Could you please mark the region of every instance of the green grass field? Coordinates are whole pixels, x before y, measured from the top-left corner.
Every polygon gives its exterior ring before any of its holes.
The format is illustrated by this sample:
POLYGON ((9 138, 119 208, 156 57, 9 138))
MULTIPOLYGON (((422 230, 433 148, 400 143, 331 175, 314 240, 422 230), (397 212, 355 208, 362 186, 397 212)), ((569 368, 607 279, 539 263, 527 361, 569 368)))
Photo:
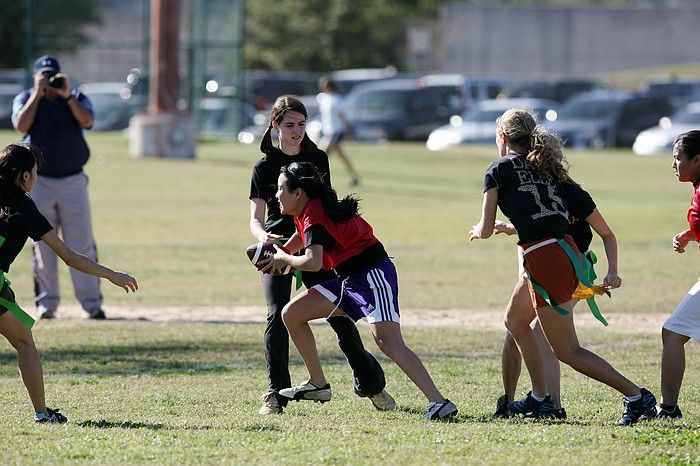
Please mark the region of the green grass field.
MULTIPOLYGON (((383 414, 352 394, 351 375, 326 324, 314 327, 335 398, 325 405, 293 403, 281 417, 257 416, 258 397, 265 387, 261 324, 204 323, 208 306, 262 306, 258 278, 242 251, 253 240, 248 230, 248 191, 251 166, 258 156, 256 148, 219 140, 200 144, 196 161, 128 158, 126 138, 119 134, 90 134, 93 156, 86 170, 90 178, 94 225, 102 263, 129 271, 138 278, 142 290, 131 296, 104 282, 105 307, 127 305, 143 307, 186 306, 201 312, 202 322, 159 323, 137 320, 92 321, 60 320, 38 323, 34 334, 43 357, 49 405, 60 407, 71 419, 66 426, 34 425, 26 393, 17 375, 15 354, 7 343, 0 345, 0 421, 5 433, 0 439, 0 457, 4 464, 64 463, 255 464, 681 464, 700 463, 700 349, 695 342, 687 344, 688 364, 681 402, 686 417, 679 423, 645 423, 628 429, 613 426, 623 407, 618 393, 563 367, 563 400, 571 419, 564 423, 489 420, 500 391, 500 332, 458 327, 405 327, 405 340, 423 359, 442 390, 460 407, 460 415, 451 423, 429 424, 420 417, 425 401, 403 373, 377 351, 365 324, 360 328, 371 351, 379 356, 387 373, 388 387, 402 409, 383 414)), ((466 233, 480 216, 482 172, 496 152, 490 147, 457 149, 435 155, 418 144, 348 145, 364 179, 359 191, 364 214, 397 262, 402 285, 401 300, 406 313, 414 309, 494 310, 504 308, 514 281, 516 269, 514 239, 501 237, 469 244, 466 233)), ((642 158, 625 151, 569 152, 573 176, 589 190, 617 235, 620 247, 620 273, 626 284, 601 304, 604 315, 670 312, 697 277, 697 250, 679 256, 670 249, 672 235, 683 229, 692 186, 676 182, 669 157, 642 158)), ((659 334, 612 327, 580 331, 581 343, 602 355, 629 377, 659 394, 659 334)), ((9 273, 20 304, 33 311, 29 253, 26 248, 9 273)), ((348 179, 336 159, 331 162, 336 187, 343 194, 348 179)), ((68 273, 62 272, 64 303, 74 304, 68 273)), ((293 351, 293 380, 305 378, 304 366, 293 351)), ((16 140, 14 132, 0 132, 0 145, 16 140)), ((593 246, 603 256, 599 239, 593 246)), ((524 377, 520 392, 529 388, 524 377)))

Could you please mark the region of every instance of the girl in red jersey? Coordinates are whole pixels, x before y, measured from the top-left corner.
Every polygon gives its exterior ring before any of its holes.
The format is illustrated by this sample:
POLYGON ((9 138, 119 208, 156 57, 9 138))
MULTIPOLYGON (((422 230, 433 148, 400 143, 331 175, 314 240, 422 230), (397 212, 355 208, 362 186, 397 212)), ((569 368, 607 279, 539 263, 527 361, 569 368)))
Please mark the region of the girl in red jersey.
MULTIPOLYGON (((662 353, 661 380, 662 401, 655 409, 648 412, 644 417, 669 418, 681 418, 682 414, 678 404, 678 398, 685 370, 685 351, 684 346, 691 338, 700 342, 700 282, 697 282, 691 289, 671 315, 667 319, 663 325, 662 332, 663 349, 662 353)), ((673 249, 679 253, 683 253, 690 242, 694 241, 700 244, 700 131, 694 130, 681 134, 676 138, 673 148, 673 167, 678 180, 682 182, 692 182, 694 186, 694 195, 687 216, 689 228, 673 236, 673 249)))
MULTIPOLYGON (((496 120, 497 133, 496 142, 500 155, 486 170, 482 215, 479 223, 472 228, 469 239, 484 239, 493 235, 497 207, 507 216, 516 229, 524 257, 524 267, 528 274, 528 285, 537 316, 547 339, 558 359, 576 370, 617 390, 624 395, 624 412, 617 424, 624 425, 636 423, 641 416, 656 403, 654 394, 630 381, 599 356, 580 346, 574 325, 572 312, 575 302, 571 297, 579 282, 575 266, 580 265, 583 259, 572 238, 567 233, 570 215, 565 205, 560 184, 569 178, 566 170, 561 140, 536 123, 531 114, 525 110, 510 109, 496 120)), ((530 323, 533 318, 529 315, 514 315, 518 309, 509 309, 506 319, 508 329, 518 344, 532 381, 532 391, 525 399, 509 403, 508 409, 513 412, 551 411, 552 402, 548 393, 542 359, 530 323)))
POLYGON ((312 164, 301 162, 282 167, 278 180, 277 197, 282 213, 294 215, 296 224, 296 234, 285 244, 289 252, 279 249, 267 266, 270 271, 290 265, 304 271, 315 271, 324 268, 335 270, 337 277, 319 284, 296 296, 283 310, 284 322, 309 372, 309 380, 296 387, 280 390, 280 395, 295 400, 330 401, 332 393, 321 367, 314 337, 308 322, 315 319, 344 315, 355 321, 364 318, 371 326, 375 340, 382 351, 393 359, 426 396, 429 402, 425 417, 431 420, 447 419, 457 414, 457 407, 441 394, 418 356, 406 346, 401 335, 398 299, 398 281, 395 267, 380 241, 374 236, 372 227, 358 214, 358 199, 350 195, 339 201, 334 190, 322 181, 322 177, 312 164), (300 256, 290 255, 304 247, 306 252, 300 256))

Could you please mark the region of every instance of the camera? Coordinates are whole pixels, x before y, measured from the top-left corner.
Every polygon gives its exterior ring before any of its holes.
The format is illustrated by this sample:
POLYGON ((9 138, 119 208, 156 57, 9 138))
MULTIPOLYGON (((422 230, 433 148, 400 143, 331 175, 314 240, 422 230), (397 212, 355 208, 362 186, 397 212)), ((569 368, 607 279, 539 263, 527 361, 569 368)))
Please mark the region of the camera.
POLYGON ((65 78, 58 76, 54 75, 50 77, 49 76, 48 82, 51 87, 59 89, 63 88, 65 83, 65 78))

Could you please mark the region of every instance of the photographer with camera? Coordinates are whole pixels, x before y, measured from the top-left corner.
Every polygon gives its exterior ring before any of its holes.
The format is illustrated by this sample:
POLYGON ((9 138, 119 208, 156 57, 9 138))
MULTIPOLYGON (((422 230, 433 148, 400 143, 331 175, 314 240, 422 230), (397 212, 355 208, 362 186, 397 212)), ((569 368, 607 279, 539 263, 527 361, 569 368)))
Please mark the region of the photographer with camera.
MULTIPOLYGON (((30 195, 43 215, 48 219, 54 229, 61 232, 64 242, 75 251, 97 261, 97 256, 91 221, 90 207, 87 188, 88 180, 82 168, 89 159, 90 152, 83 135, 83 129, 91 129, 94 119, 93 105, 85 94, 70 88, 68 76, 62 72, 56 57, 45 55, 35 61, 34 86, 21 92, 14 98, 12 118, 13 126, 24 135, 23 142, 32 144, 41 150, 43 158, 38 170, 38 181, 30 195)), ((43 241, 33 243, 33 265, 37 311, 40 318, 49 319, 54 317, 60 298, 56 255, 43 241)), ((105 320, 98 278, 70 269, 76 297, 91 319, 105 320)))

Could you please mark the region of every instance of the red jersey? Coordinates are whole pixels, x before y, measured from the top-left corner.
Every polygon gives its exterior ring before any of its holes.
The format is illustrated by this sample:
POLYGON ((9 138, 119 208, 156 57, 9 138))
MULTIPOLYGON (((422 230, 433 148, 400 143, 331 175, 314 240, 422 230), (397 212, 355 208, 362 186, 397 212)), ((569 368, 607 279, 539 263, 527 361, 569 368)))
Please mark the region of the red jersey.
POLYGON ((334 222, 325 214, 320 199, 310 199, 306 205, 300 216, 295 218, 297 231, 306 246, 305 232, 314 225, 321 225, 335 241, 330 250, 324 250, 323 269, 334 269, 340 264, 364 251, 369 247, 379 243, 378 239, 374 236, 372 227, 358 215, 345 222, 334 222))
POLYGON ((695 239, 700 247, 700 181, 695 186, 694 195, 689 209, 687 214, 687 218, 689 225, 690 229, 693 233, 695 239))

